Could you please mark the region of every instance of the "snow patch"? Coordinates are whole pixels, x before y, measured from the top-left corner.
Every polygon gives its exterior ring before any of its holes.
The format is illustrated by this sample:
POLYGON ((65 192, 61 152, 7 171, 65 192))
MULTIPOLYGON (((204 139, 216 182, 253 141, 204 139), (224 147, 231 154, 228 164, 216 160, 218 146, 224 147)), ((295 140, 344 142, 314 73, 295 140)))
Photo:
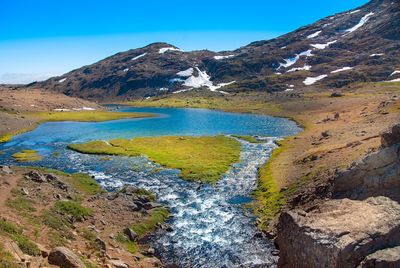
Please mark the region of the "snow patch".
POLYGON ((81 108, 72 108, 72 110, 77 111, 92 111, 96 109, 89 107, 85 107, 85 106, 81 108))
POLYGON ((307 36, 308 39, 311 39, 316 37, 320 35, 322 31, 320 31, 322 30, 318 31, 314 33, 307 36))
POLYGON ((349 12, 349 14, 354 14, 360 12, 362 10, 356 10, 349 12))
POLYGON ((186 92, 191 90, 194 88, 190 88, 188 89, 179 90, 174 92, 172 93, 175 94, 186 92))
POLYGON ((327 77, 329 75, 323 74, 325 75, 321 75, 316 77, 308 77, 302 82, 306 85, 312 85, 318 81, 323 79, 327 77))
POLYGON ((351 70, 354 68, 352 67, 345 67, 338 69, 330 72, 333 74, 334 73, 337 73, 345 71, 351 70))
POLYGON ((162 91, 170 91, 168 90, 170 89, 166 88, 162 87, 164 88, 160 88, 157 90, 162 91))
POLYGON ((395 70, 390 76, 397 75, 395 74, 400 74, 400 70, 395 70))
POLYGON ((291 88, 289 88, 284 91, 286 92, 293 91, 295 89, 291 88))
POLYGON ((400 78, 396 78, 398 79, 394 79, 389 81, 384 81, 387 82, 400 82, 400 78))
POLYGON ((330 45, 335 43, 338 41, 336 40, 323 44, 311 44, 311 46, 317 49, 321 49, 321 50, 326 48, 330 46, 330 45))
POLYGON ((124 72, 128 72, 129 70, 129 68, 126 68, 122 71, 124 72))
POLYGON ((346 30, 345 29, 346 34, 353 32, 357 30, 361 27, 369 20, 371 16, 375 14, 376 13, 371 12, 367 14, 361 18, 360 22, 351 28, 350 28, 346 30))
POLYGON ((231 58, 236 56, 232 54, 231 55, 221 56, 214 56, 214 59, 219 60, 231 58))
POLYGON ((296 54, 294 58, 284 59, 285 63, 280 63, 280 64, 277 70, 278 70, 282 67, 287 68, 293 65, 299 60, 301 56, 305 56, 308 57, 315 56, 312 54, 312 50, 306 50, 308 51, 304 51, 298 54, 296 54))
MULTIPOLYGON (((197 77, 193 75, 192 75, 185 80, 183 85, 189 87, 194 88, 207 87, 212 91, 216 91, 220 88, 234 83, 237 81, 233 81, 228 83, 220 83, 216 85, 215 86, 211 80, 210 81, 210 76, 204 70, 203 72, 197 67, 195 67, 197 72, 198 72, 198 76, 197 77)), ((229 94, 227 93, 222 91, 217 91, 219 92, 225 94, 229 94)))
POLYGON ((305 66, 304 64, 304 67, 293 68, 287 71, 288 73, 290 72, 294 72, 304 70, 309 70, 313 67, 311 66, 306 64, 305 66))
POLYGON ((63 78, 59 80, 58 83, 62 83, 67 80, 67 78, 63 78))
POLYGON ((144 53, 135 57, 134 57, 130 60, 136 60, 145 56, 146 54, 147 56, 147 52, 145 53, 144 53))
POLYGON ((71 109, 63 108, 56 108, 58 109, 53 109, 53 111, 71 111, 71 109))
POLYGON ((164 48, 160 48, 159 51, 160 54, 164 54, 165 52, 172 51, 182 51, 178 48, 170 47, 166 47, 164 48))
POLYGON ((370 57, 377 57, 382 56, 385 54, 383 53, 378 53, 376 54, 371 54, 370 57))
POLYGON ((178 72, 177 75, 183 77, 188 77, 192 75, 194 70, 193 68, 189 68, 189 69, 182 71, 178 72))

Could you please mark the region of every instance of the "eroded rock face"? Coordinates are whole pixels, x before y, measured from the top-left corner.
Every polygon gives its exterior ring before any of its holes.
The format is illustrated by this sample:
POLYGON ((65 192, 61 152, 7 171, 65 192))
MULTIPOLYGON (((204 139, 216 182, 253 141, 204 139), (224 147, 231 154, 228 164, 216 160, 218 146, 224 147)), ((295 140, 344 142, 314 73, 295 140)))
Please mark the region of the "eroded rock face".
POLYGON ((280 249, 279 267, 309 268, 316 267, 338 267, 342 268, 351 267, 357 267, 368 256, 384 248, 400 245, 400 204, 386 197, 372 197, 362 201, 348 199, 330 200, 308 212, 297 210, 290 211, 281 215, 278 227, 278 236, 276 241, 280 249))
POLYGON ((85 266, 78 256, 70 250, 64 247, 55 247, 50 253, 48 257, 48 262, 51 264, 59 266, 65 268, 85 268, 85 266))
POLYGON ((333 187, 333 196, 339 198, 348 197, 352 199, 364 199, 373 196, 387 196, 395 200, 400 201, 400 124, 394 126, 389 132, 382 134, 382 149, 372 154, 368 155, 360 161, 354 164, 350 169, 339 172, 339 173, 334 180, 333 187))

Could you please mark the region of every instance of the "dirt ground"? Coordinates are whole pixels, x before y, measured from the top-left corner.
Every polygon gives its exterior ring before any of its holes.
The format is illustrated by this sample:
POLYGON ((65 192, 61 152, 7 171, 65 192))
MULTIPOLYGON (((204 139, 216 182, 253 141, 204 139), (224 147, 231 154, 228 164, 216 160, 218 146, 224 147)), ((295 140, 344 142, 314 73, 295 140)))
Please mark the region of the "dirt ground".
POLYGON ((143 242, 138 241, 136 245, 136 253, 129 252, 125 245, 116 238, 126 228, 133 224, 142 222, 147 216, 148 211, 141 211, 133 212, 130 208, 133 196, 124 194, 114 195, 106 193, 89 194, 71 185, 71 176, 38 170, 41 175, 51 174, 58 178, 52 181, 40 182, 26 178, 26 173, 36 169, 17 167, 11 167, 11 173, 0 170, 0 208, 1 214, 0 221, 4 221, 23 229, 21 236, 28 239, 38 246, 43 256, 29 256, 25 254, 15 245, 18 240, 4 230, 4 223, 0 222, 0 243, 1 247, 12 254, 15 263, 27 268, 26 263, 30 263, 30 267, 55 267, 47 263, 47 255, 55 246, 64 246, 71 250, 88 264, 94 265, 86 267, 107 267, 111 260, 119 260, 131 267, 157 267, 161 265, 160 261, 149 253, 149 247, 143 242), (56 214, 51 214, 50 224, 45 222, 50 220, 45 215, 51 212, 57 202, 76 202, 92 211, 92 214, 81 219, 70 219, 68 224, 64 226, 59 222, 54 220, 56 214), (64 182, 67 189, 61 186, 64 182))

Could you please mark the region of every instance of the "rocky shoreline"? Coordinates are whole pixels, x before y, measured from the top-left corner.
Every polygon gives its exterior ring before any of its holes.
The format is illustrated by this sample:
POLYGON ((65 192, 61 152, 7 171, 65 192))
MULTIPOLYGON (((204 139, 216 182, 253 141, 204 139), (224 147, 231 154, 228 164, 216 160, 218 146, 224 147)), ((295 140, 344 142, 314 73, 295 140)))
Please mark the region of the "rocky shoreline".
POLYGON ((330 198, 319 200, 319 204, 306 204, 292 210, 282 213, 279 219, 276 243, 280 250, 279 267, 400 267, 400 207, 399 203, 400 183, 400 125, 396 125, 388 132, 381 135, 382 147, 376 152, 369 154, 361 160, 355 163, 348 169, 337 172, 329 186, 330 198))

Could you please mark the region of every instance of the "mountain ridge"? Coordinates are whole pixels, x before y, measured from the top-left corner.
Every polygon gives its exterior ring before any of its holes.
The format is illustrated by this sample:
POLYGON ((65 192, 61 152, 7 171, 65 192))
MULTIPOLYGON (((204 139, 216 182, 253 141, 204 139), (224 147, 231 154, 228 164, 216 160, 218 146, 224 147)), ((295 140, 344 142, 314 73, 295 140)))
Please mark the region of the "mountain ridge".
POLYGON ((232 51, 215 52, 207 50, 200 50, 185 52, 173 45, 162 42, 153 43, 141 48, 121 52, 89 65, 81 67, 66 74, 33 84, 48 90, 54 90, 68 95, 92 99, 102 99, 106 98, 117 99, 146 98, 175 93, 180 93, 194 89, 206 89, 223 95, 240 91, 265 91, 270 92, 300 90, 306 87, 339 88, 355 82, 374 82, 400 79, 400 72, 396 74, 396 68, 400 68, 400 60, 396 53, 400 50, 400 2, 386 0, 374 0, 358 8, 333 15, 271 40, 256 41, 232 51))

